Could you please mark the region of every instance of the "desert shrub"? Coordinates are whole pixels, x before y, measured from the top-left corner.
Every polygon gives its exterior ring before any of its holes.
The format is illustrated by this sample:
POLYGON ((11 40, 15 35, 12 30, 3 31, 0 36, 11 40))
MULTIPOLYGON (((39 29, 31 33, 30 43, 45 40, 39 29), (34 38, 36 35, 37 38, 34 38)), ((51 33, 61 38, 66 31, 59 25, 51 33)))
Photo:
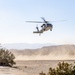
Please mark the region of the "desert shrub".
POLYGON ((39 72, 39 75, 45 75, 47 74, 43 73, 43 70, 40 74, 39 72))
POLYGON ((1 48, 0 51, 0 65, 3 66, 11 66, 11 67, 16 63, 14 61, 15 57, 11 52, 5 49, 1 48))
MULTIPOLYGON (((75 75, 75 65, 73 64, 71 64, 63 62, 59 62, 56 68, 51 68, 50 66, 49 71, 47 74, 48 75, 75 75)), ((41 74, 41 75, 45 75, 43 74, 45 73, 41 74)))

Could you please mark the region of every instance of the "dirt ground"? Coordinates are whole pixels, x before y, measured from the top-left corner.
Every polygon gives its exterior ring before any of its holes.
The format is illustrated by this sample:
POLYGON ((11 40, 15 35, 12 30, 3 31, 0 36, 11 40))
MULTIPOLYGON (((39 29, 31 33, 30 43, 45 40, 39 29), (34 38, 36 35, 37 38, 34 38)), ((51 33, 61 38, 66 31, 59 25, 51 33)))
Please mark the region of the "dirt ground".
MULTIPOLYGON (((43 71, 45 73, 47 73, 50 67, 54 67, 53 68, 57 66, 58 62, 63 62, 63 60, 32 60, 28 61, 16 61, 16 66, 15 64, 13 68, 9 67, 0 66, 0 75, 39 75, 39 73, 43 71)), ((73 60, 74 61, 70 60, 66 61, 65 59, 65 62, 74 63, 75 61, 73 60)))

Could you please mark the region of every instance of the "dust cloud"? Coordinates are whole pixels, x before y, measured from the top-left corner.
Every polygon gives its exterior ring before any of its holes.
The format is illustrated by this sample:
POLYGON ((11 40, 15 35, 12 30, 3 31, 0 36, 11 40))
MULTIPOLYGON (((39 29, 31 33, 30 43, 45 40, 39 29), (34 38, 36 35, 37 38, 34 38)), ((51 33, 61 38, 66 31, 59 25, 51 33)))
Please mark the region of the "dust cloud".
POLYGON ((59 55, 55 56, 57 55, 53 55, 49 54, 51 55, 38 55, 34 56, 36 55, 29 56, 25 56, 21 55, 15 57, 17 58, 14 60, 75 60, 75 54, 74 56, 66 55, 59 55))
POLYGON ((75 45, 67 45, 65 46, 55 46, 49 47, 45 47, 35 50, 24 50, 16 51, 12 52, 15 54, 16 59, 14 60, 75 60, 75 45))

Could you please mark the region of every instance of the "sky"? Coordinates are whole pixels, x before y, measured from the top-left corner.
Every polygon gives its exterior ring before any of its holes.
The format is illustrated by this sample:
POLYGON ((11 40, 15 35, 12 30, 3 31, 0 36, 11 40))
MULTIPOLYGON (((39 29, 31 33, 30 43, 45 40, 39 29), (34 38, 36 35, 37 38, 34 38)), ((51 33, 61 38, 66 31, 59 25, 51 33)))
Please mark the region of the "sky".
POLYGON ((0 0, 0 43, 4 44, 7 43, 32 43, 30 44, 35 43, 44 43, 61 44, 75 44, 75 0, 0 0), (44 17, 46 20, 51 21, 67 20, 68 21, 58 22, 51 22, 53 26, 53 31, 49 31, 51 30, 45 32, 39 36, 39 34, 33 34, 33 31, 36 31, 36 26, 38 25, 39 29, 42 24, 34 23, 26 23, 26 21, 42 21, 41 17, 44 17))

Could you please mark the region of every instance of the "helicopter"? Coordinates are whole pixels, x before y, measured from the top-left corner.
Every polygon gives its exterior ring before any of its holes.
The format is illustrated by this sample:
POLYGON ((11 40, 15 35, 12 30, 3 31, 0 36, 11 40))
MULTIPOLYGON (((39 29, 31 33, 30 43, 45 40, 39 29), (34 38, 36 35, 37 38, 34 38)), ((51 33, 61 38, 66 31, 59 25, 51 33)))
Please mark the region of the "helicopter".
MULTIPOLYGON (((43 22, 39 21, 27 21, 25 22, 36 23, 43 23, 41 26, 41 27, 40 31, 37 25, 36 27, 37 31, 33 31, 33 33, 38 33, 39 35, 44 32, 49 30, 52 31, 53 27, 53 26, 50 22, 52 21, 46 21, 44 17, 42 17, 40 18, 44 21, 43 22)), ((63 21, 67 21, 65 20, 60 20, 63 21)), ((54 22, 53 20, 52 22, 54 22)))

